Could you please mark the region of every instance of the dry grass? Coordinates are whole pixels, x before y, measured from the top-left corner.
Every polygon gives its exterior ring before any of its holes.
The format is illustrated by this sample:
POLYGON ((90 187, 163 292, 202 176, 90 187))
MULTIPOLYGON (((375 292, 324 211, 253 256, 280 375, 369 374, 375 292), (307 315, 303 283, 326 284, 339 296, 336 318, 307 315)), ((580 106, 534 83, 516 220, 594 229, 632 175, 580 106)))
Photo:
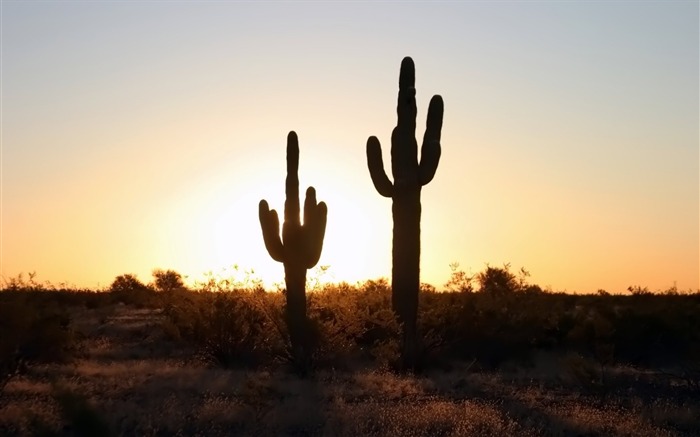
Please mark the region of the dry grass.
MULTIPOLYGON (((163 337, 160 311, 117 305, 105 308, 75 310, 76 329, 83 335, 76 359, 69 363, 35 365, 25 374, 10 381, 0 397, 0 435, 79 435, 106 429, 115 435, 305 435, 502 436, 633 435, 637 436, 698 435, 700 431, 700 400, 677 395, 672 386, 660 380, 638 387, 633 384, 593 392, 572 378, 563 358, 550 354, 538 357, 531 368, 505 366, 500 372, 477 372, 465 364, 455 364, 451 370, 434 371, 418 376, 401 376, 371 368, 360 368, 350 371, 319 370, 309 379, 300 379, 282 368, 225 370, 211 367, 190 358, 190 352, 163 337)), ((612 368, 609 374, 644 380, 652 377, 637 370, 612 368)))

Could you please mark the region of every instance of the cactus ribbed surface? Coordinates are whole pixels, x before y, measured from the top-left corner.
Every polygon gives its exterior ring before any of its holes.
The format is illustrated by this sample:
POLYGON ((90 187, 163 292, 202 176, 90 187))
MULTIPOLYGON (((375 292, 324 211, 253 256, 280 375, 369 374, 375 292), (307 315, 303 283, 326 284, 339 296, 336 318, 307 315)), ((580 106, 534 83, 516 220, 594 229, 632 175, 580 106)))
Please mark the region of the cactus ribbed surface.
POLYGON ((278 214, 275 210, 270 210, 267 201, 261 200, 259 204, 259 215, 265 246, 271 257, 284 265, 286 289, 286 302, 285 315, 291 342, 293 359, 300 370, 305 371, 310 355, 307 327, 306 302, 305 288, 306 282, 306 270, 316 265, 321 254, 327 219, 327 208, 324 202, 317 203, 315 190, 312 186, 307 189, 304 205, 304 224, 300 218, 299 183, 298 174, 299 152, 297 133, 291 131, 287 138, 287 174, 285 188, 286 195, 282 233, 280 238, 278 214))
POLYGON ((397 110, 398 120, 391 137, 391 152, 393 184, 389 179, 384 169, 381 147, 378 139, 372 135, 367 142, 367 160, 370 173, 375 188, 382 196, 392 198, 393 232, 392 267, 392 307, 403 326, 401 354, 403 370, 414 370, 417 356, 417 320, 419 285, 420 241, 420 225, 421 209, 420 198, 421 188, 433 179, 441 156, 440 140, 443 117, 443 101, 439 95, 434 95, 429 104, 426 128, 421 149, 420 162, 418 158, 418 148, 415 136, 416 126, 415 69, 413 60, 407 56, 401 63, 397 110))

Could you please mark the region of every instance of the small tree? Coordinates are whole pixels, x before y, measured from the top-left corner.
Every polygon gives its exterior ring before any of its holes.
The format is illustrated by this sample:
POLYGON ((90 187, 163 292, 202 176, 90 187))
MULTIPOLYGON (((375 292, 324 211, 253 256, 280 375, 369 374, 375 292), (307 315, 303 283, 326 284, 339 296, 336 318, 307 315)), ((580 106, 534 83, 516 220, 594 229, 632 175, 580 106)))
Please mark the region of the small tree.
POLYGON ((452 272, 448 281, 444 285, 446 291, 453 292, 474 292, 472 284, 474 277, 469 275, 463 270, 459 268, 459 262, 454 262, 449 265, 452 272))
POLYGON ((510 264, 506 263, 503 268, 492 267, 487 265, 486 270, 477 274, 476 279, 480 286, 480 291, 491 294, 497 295, 509 293, 517 291, 521 289, 521 285, 515 275, 510 272, 510 264))
POLYGON ((109 289, 112 292, 126 292, 138 290, 145 290, 149 288, 146 285, 137 279, 136 275, 130 274, 124 274, 116 277, 112 283, 109 289))
POLYGON ((155 280, 155 288, 160 291, 164 292, 168 292, 179 289, 184 289, 185 287, 182 277, 180 274, 172 270, 155 269, 152 273, 155 280))

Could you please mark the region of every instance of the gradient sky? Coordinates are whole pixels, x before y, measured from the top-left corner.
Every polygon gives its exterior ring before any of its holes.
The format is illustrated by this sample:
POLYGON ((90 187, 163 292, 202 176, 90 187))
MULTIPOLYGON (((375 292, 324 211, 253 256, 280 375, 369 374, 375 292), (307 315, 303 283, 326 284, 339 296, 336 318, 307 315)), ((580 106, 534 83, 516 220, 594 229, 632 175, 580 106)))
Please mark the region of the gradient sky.
POLYGON ((556 291, 593 292, 600 288, 619 293, 631 285, 700 289, 699 2, 267 2, 2 1, 2 274, 5 279, 36 270, 38 279, 104 288, 119 274, 132 273, 149 282, 152 268, 172 268, 192 279, 237 264, 271 283, 282 279, 282 267, 265 253, 256 208, 262 197, 280 212, 284 203, 285 139, 290 129, 299 133, 301 190, 312 184, 329 207, 327 232, 320 264, 330 266, 327 279, 355 281, 391 275, 391 201, 375 192, 366 165, 365 146, 368 135, 379 136, 388 167, 401 58, 411 56, 416 64, 419 139, 423 132, 428 100, 440 93, 445 102, 441 161, 434 180, 422 190, 422 280, 440 286, 448 279, 453 261, 469 273, 508 262, 531 271, 531 281, 556 291))

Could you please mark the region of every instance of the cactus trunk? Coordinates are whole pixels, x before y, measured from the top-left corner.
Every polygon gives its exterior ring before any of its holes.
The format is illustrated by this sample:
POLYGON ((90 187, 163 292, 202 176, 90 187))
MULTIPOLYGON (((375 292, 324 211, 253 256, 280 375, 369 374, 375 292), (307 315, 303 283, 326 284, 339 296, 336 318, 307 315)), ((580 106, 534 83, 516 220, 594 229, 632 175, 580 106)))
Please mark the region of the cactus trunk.
POLYGON ((394 225, 393 229, 392 268, 392 303, 393 309, 403 327, 401 345, 403 368, 412 370, 415 366, 417 346, 417 313, 418 307, 420 256, 420 222, 421 210, 419 189, 395 194, 392 209, 394 225))
POLYGON ((305 372, 309 364, 310 354, 308 338, 308 323, 306 305, 305 282, 306 284, 306 268, 298 264, 285 265, 285 275, 286 295, 285 318, 289 333, 291 346, 291 353, 293 361, 298 370, 305 372))
POLYGON ((416 366, 418 344, 417 326, 418 301, 420 282, 420 230, 421 208, 420 200, 421 188, 433 179, 441 154, 440 140, 443 114, 443 101, 439 95, 433 96, 429 105, 426 128, 421 149, 420 163, 417 156, 418 152, 416 137, 415 67, 411 57, 405 57, 401 65, 397 108, 398 122, 392 133, 391 148, 393 183, 389 180, 384 168, 380 143, 376 137, 369 137, 367 144, 368 167, 374 186, 383 197, 392 197, 393 233, 392 270, 392 307, 402 325, 401 366, 403 370, 414 371, 416 366))

